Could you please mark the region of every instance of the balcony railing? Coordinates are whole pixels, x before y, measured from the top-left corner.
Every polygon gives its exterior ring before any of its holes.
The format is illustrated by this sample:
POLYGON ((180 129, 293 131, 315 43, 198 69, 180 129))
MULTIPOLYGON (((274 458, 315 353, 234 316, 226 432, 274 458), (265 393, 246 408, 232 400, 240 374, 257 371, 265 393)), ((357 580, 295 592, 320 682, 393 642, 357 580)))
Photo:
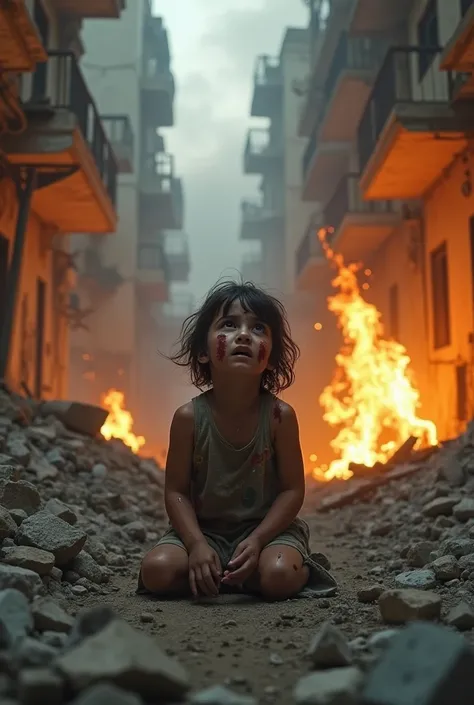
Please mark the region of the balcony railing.
POLYGON ((270 132, 267 128, 253 128, 249 130, 247 139, 246 150, 247 154, 252 157, 259 156, 263 156, 271 150, 272 146, 270 132))
POLYGON ((461 16, 464 17, 469 9, 474 4, 474 0, 460 0, 460 2, 461 16))
POLYGON ((303 157, 302 167, 303 175, 303 181, 306 181, 306 179, 310 165, 317 147, 318 142, 319 126, 319 121, 315 126, 313 130, 310 138, 306 147, 303 157))
POLYGON ((277 58, 266 55, 261 55, 257 59, 254 75, 254 81, 256 86, 279 85, 281 82, 281 71, 279 59, 277 58))
POLYGON ((387 52, 389 46, 387 40, 379 37, 363 36, 350 36, 344 32, 341 36, 330 67, 325 85, 325 89, 326 99, 329 100, 333 94, 337 83, 343 71, 377 71, 380 67, 387 52))
POLYGON ((94 101, 90 94, 76 58, 72 52, 52 51, 48 53, 48 63, 38 65, 33 77, 31 98, 25 103, 25 108, 30 107, 52 108, 59 110, 64 109, 72 112, 76 116, 78 126, 93 155, 95 163, 105 186, 113 203, 116 203, 117 173, 117 165, 112 147, 105 132, 103 124, 94 101))
POLYGON ((419 104, 434 104, 447 105, 452 94, 454 82, 452 72, 440 72, 437 65, 442 48, 398 47, 389 51, 377 77, 358 130, 358 147, 361 173, 366 166, 389 117, 396 105, 419 104))
POLYGON ((134 140, 133 132, 131 126, 129 115, 101 115, 101 119, 106 133, 110 142, 116 144, 120 144, 132 150, 133 150, 134 140))
POLYGON ((321 226, 321 215, 317 213, 311 217, 305 234, 296 252, 296 261, 297 277, 301 274, 307 264, 312 257, 322 258, 323 254, 322 246, 318 238, 318 232, 321 226))
POLYGON ((350 214, 370 214, 381 213, 386 214, 395 212, 394 202, 389 200, 371 201, 364 201, 361 195, 359 181, 360 177, 359 174, 347 174, 339 183, 333 196, 327 205, 324 212, 326 226, 334 228, 334 232, 337 232, 345 217, 350 214))

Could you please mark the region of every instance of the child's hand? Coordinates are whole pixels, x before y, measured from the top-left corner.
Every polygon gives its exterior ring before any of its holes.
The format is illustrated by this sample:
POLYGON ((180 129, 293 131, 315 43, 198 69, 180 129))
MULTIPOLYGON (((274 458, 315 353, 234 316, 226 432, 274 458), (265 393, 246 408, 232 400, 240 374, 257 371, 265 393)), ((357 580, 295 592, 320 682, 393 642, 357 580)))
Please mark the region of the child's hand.
POLYGON ((228 570, 226 570, 222 579, 222 583, 229 585, 241 585, 257 570, 259 558, 261 551, 261 546, 258 540, 251 536, 239 543, 231 560, 228 565, 228 570))
POLYGON ((217 554, 209 545, 207 541, 203 540, 195 544, 191 550, 189 556, 189 582, 192 593, 196 598, 198 595, 198 591, 207 596, 217 596, 219 592, 219 587, 221 579, 221 567, 219 558, 217 554))

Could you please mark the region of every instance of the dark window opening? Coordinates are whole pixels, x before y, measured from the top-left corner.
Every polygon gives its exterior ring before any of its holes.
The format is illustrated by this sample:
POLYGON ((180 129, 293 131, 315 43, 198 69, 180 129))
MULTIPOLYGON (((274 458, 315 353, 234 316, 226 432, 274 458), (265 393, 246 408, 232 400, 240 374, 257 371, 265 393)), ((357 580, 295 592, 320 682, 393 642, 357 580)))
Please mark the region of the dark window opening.
POLYGON ((457 421, 464 422, 468 420, 468 365, 466 364, 456 365, 455 371, 456 377, 457 410, 457 421))
POLYGON ((432 252, 430 257, 431 261, 431 277, 433 320, 433 326, 434 348, 439 349, 449 345, 451 341, 450 318, 449 293, 448 264, 447 248, 446 243, 444 243, 432 252))
MULTIPOLYGON (((49 48, 49 39, 50 31, 49 20, 43 6, 42 0, 34 0, 33 18, 37 27, 44 47, 47 49, 49 48)), ((38 63, 34 74, 32 92, 32 100, 41 100, 45 97, 47 89, 47 62, 42 63, 38 63)))
MULTIPOLYGON (((423 14, 418 23, 417 30, 418 42, 419 48, 429 48, 433 49, 439 47, 439 28, 437 8, 437 0, 430 0, 423 14)), ((418 59, 418 68, 419 80, 421 81, 429 69, 436 54, 429 52, 420 52, 418 59)))
POLYGON ((9 264, 9 242, 7 238, 0 234, 0 330, 3 325, 5 311, 7 288, 7 283, 9 264))
POLYGON ((391 337, 395 340, 399 340, 399 291, 398 284, 393 284, 389 290, 389 333, 391 337))
POLYGON ((34 392, 37 399, 42 399, 43 383, 43 365, 44 353, 45 331, 46 305, 46 283, 38 277, 37 282, 36 318, 36 339, 35 362, 35 377, 34 392))
POLYGON ((460 0, 460 5, 461 17, 464 17, 467 12, 473 3, 474 0, 460 0))

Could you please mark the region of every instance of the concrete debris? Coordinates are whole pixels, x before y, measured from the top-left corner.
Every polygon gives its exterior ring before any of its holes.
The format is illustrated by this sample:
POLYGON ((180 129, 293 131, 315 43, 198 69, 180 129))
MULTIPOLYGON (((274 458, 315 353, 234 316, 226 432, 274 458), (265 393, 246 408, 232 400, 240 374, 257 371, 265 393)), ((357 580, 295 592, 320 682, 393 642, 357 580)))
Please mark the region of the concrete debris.
POLYGON ((314 669, 348 666, 352 663, 352 654, 351 649, 344 636, 338 628, 329 623, 325 623, 320 629, 311 642, 308 652, 308 656, 314 669))
POLYGON ((358 701, 357 696, 363 681, 362 673, 357 667, 345 667, 318 672, 301 678, 294 691, 294 700, 297 705, 357 705, 358 701))

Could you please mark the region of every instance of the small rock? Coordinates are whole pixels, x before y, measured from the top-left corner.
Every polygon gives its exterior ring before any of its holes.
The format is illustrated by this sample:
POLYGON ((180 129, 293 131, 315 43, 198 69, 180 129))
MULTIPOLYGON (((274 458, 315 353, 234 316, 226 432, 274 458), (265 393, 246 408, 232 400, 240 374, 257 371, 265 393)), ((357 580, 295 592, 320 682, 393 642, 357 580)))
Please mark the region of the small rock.
POLYGON ((29 634, 30 634, 33 628, 33 621, 28 600, 23 593, 15 589, 5 589, 0 592, 0 648, 10 648, 17 642, 29 634))
POLYGON ((88 593, 88 589, 83 585, 76 584, 71 587, 71 591, 73 595, 79 596, 83 596, 88 593))
POLYGON ((416 568, 423 568, 426 564, 430 562, 430 554, 435 548, 435 544, 427 541, 422 541, 414 544, 409 548, 407 555, 407 561, 410 566, 416 568))
POLYGON ((53 554, 44 550, 28 546, 14 546, 4 551, 4 555, 3 562, 9 565, 18 566, 35 572, 42 576, 50 574, 55 562, 55 558, 53 554))
POLYGON ((11 588, 22 592, 30 601, 35 595, 43 590, 43 584, 41 578, 36 572, 19 567, 0 564, 0 591, 11 588))
POLYGON ((91 582, 97 584, 101 584, 103 581, 103 573, 101 568, 91 556, 86 551, 82 550, 73 561, 71 566, 73 571, 77 573, 79 576, 84 577, 91 582))
POLYGON ((21 465, 26 468, 29 462, 30 458, 31 452, 27 445, 21 440, 16 439, 7 443, 7 452, 10 457, 15 460, 21 465))
POLYGON ((20 526, 22 522, 26 519, 28 515, 27 514, 23 509, 10 509, 10 514, 17 526, 20 526))
POLYGON ((147 536, 147 532, 145 527, 141 521, 135 521, 125 525, 124 530, 128 535, 132 539, 140 542, 144 542, 147 536))
POLYGON ((68 524, 73 525, 77 523, 77 517, 75 513, 65 504, 56 498, 51 498, 46 503, 44 509, 54 515, 67 522, 68 524))
POLYGON ((140 614, 140 621, 143 623, 152 623, 156 620, 153 614, 149 612, 144 612, 140 614))
POLYGON ((23 509, 29 516, 38 510, 41 504, 41 499, 39 493, 31 483, 21 480, 15 482, 11 481, 0 482, 0 505, 8 509, 23 509))
POLYGON ((250 696, 238 694, 223 686, 218 685, 207 688, 196 693, 191 696, 188 701, 192 705, 257 705, 257 700, 250 696))
POLYGON ((474 571, 474 554, 469 554, 460 557, 458 564, 460 571, 467 571, 470 573, 474 571))
POLYGON ((11 537, 15 535, 17 529, 17 525, 13 518, 7 509, 1 506, 0 507, 0 542, 7 537, 11 537))
POLYGON ((0 481, 11 481, 16 482, 20 479, 21 475, 21 470, 20 466, 16 465, 12 465, 7 462, 11 459, 7 456, 0 454, 0 481))
POLYGON ((60 567, 68 563, 78 555, 86 541, 87 536, 83 531, 75 527, 71 527, 68 523, 44 510, 28 517, 18 529, 17 540, 18 544, 33 546, 51 552, 55 555, 56 564, 60 567))
POLYGON ((18 647, 15 651, 14 657, 16 662, 22 667, 35 667, 48 666, 57 655, 57 650, 53 647, 40 641, 30 637, 26 637, 19 643, 18 647))
POLYGON ((327 668, 347 666, 352 663, 352 651, 346 639, 339 629, 328 622, 326 622, 320 629, 311 642, 308 652, 313 668, 327 668))
POLYGON ((382 618, 385 623, 394 624, 403 624, 415 620, 432 620, 440 618, 441 606, 441 597, 435 593, 422 591, 417 589, 401 589, 399 590, 387 590, 379 597, 379 607, 382 618))
POLYGON ((456 519, 462 522, 466 522, 470 519, 474 518, 474 499, 469 498, 465 496, 453 509, 453 513, 456 519))
POLYGON ((450 610, 445 620, 446 624, 455 627, 461 631, 473 629, 474 627, 474 610, 472 606, 465 602, 461 602, 450 610))
POLYGON ((18 682, 18 695, 22 705, 43 705, 46 703, 49 705, 62 705, 63 701, 63 692, 64 688, 62 679, 50 669, 44 668, 32 668, 22 670, 19 675, 18 682))
POLYGON ((362 603, 369 603, 374 602, 377 600, 384 590, 384 587, 378 584, 373 585, 359 589, 357 593, 358 601, 362 603))
POLYGON ((454 507, 459 501, 459 497, 451 497, 438 497, 427 503, 423 508, 423 514, 428 517, 436 517, 441 515, 450 516, 454 507))
POLYGON ((297 705, 357 705, 357 696, 363 680, 362 672, 356 667, 344 667, 315 673, 302 677, 295 686, 293 697, 297 705))
POLYGON ((101 683, 88 689, 77 698, 72 701, 70 705, 143 705, 142 699, 138 696, 130 692, 128 692, 111 684, 105 683, 101 683))
POLYGON ((457 561, 455 557, 451 555, 445 555, 447 556, 442 556, 433 561, 431 567, 437 579, 443 582, 447 582, 459 577, 460 573, 460 569, 457 561))
POLYGON ((53 599, 46 597, 34 601, 32 605, 32 612, 35 628, 38 632, 51 631, 69 633, 74 623, 74 619, 67 614, 53 599))
POLYGON ((436 585, 436 574, 431 570, 424 570, 420 569, 420 570, 407 571, 396 576, 395 579, 396 586, 400 588, 413 588, 423 590, 428 590, 436 585))
POLYGON ((443 542, 440 547, 440 551, 441 555, 453 555, 458 559, 465 555, 474 554, 474 540, 465 538, 451 538, 443 542))
POLYGON ((388 629, 376 633, 370 636, 367 643, 369 648, 382 650, 388 647, 393 639, 400 631, 396 629, 388 629))
POLYGON ((107 467, 102 463, 98 463, 93 466, 93 467, 91 471, 92 476, 96 479, 104 479, 107 475, 107 467))

